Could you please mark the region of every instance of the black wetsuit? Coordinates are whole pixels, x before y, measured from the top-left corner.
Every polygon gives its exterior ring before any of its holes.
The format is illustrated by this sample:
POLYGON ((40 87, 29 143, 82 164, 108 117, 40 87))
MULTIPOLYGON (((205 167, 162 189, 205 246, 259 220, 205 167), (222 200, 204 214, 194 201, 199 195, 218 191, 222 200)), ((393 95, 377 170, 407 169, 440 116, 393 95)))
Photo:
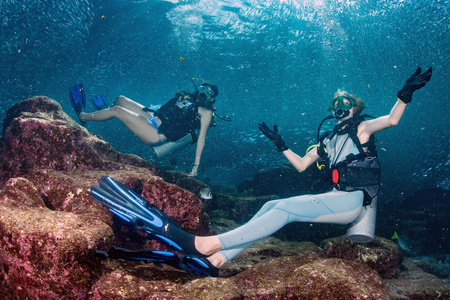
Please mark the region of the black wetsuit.
POLYGON ((159 133, 165 135, 169 141, 175 141, 191 133, 193 133, 200 128, 200 117, 198 113, 198 107, 195 103, 183 101, 184 99, 180 97, 176 98, 173 98, 156 111, 154 115, 160 119, 162 123, 158 128, 159 133), (184 103, 181 107, 176 103, 184 103))

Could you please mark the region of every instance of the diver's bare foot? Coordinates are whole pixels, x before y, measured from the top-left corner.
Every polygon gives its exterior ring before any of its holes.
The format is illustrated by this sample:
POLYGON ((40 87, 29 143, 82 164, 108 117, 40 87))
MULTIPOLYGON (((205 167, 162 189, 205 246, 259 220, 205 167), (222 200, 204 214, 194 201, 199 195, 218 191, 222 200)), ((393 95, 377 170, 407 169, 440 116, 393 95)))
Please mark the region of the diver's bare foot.
POLYGON ((222 250, 222 247, 219 240, 217 236, 202 237, 196 236, 195 239, 195 246, 197 250, 201 253, 205 255, 210 255, 216 252, 217 251, 222 250))
POLYGON ((87 121, 85 117, 86 113, 82 112, 81 111, 78 115, 78 117, 80 121, 80 122, 85 123, 87 122, 85 121, 87 121))
POLYGON ((207 258, 210 262, 213 265, 218 268, 221 268, 226 262, 225 258, 221 253, 217 252, 208 257, 207 258))

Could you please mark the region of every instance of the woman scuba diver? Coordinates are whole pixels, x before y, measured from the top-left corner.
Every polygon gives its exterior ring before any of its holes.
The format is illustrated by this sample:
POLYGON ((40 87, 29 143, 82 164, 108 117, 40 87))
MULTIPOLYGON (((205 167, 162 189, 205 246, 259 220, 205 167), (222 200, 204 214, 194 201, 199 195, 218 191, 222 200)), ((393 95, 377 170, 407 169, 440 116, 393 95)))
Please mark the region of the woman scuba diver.
POLYGON ((178 91, 176 95, 156 111, 149 109, 142 105, 124 96, 120 96, 110 108, 104 99, 99 96, 92 99, 93 104, 98 110, 91 113, 86 113, 82 111, 86 104, 84 89, 81 83, 70 89, 70 97, 72 105, 76 112, 82 125, 88 121, 105 121, 115 118, 119 119, 123 124, 145 144, 151 146, 157 146, 169 141, 176 141, 188 135, 192 135, 190 142, 197 142, 194 163, 189 176, 197 176, 202 154, 205 144, 206 136, 209 128, 213 122, 214 109, 213 105, 219 92, 217 86, 209 82, 202 82, 195 93, 189 93, 183 90, 178 91))

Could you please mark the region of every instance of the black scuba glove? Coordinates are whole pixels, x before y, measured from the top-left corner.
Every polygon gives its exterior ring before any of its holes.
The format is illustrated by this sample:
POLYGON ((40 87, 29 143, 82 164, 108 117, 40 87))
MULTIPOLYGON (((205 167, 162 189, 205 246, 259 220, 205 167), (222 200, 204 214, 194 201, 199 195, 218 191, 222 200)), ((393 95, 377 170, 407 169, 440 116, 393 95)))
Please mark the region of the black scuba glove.
POLYGON ((273 130, 269 129, 267 125, 263 122, 262 124, 259 124, 259 128, 262 133, 268 138, 273 141, 277 148, 278 152, 282 152, 289 149, 289 148, 285 143, 281 136, 278 132, 278 128, 277 125, 273 125, 273 130))
POLYGON ((406 104, 410 102, 411 102, 413 93, 417 90, 424 86, 430 79, 432 74, 432 67, 431 67, 426 71, 422 74, 421 75, 421 71, 422 71, 420 67, 418 67, 414 74, 409 78, 407 80, 405 84, 402 89, 398 91, 397 96, 399 100, 406 104))

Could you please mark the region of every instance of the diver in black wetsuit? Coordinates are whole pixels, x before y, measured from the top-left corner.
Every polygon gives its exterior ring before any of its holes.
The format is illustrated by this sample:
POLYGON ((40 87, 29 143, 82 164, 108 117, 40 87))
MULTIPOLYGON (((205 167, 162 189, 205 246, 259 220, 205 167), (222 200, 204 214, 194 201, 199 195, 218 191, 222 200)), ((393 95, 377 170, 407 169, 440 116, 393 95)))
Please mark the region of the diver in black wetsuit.
POLYGON ((203 150, 204 149, 206 136, 213 119, 215 98, 219 92, 217 86, 209 82, 204 82, 198 87, 196 92, 192 94, 185 91, 179 91, 171 100, 155 112, 134 101, 121 95, 111 107, 103 109, 90 113, 84 113, 80 108, 77 113, 81 122, 92 121, 105 121, 114 118, 118 119, 133 133, 143 142, 147 145, 156 146, 168 141, 175 141, 189 134, 194 134, 199 129, 199 134, 192 139, 197 141, 195 157, 193 168, 189 174, 191 176, 197 176, 203 150))

